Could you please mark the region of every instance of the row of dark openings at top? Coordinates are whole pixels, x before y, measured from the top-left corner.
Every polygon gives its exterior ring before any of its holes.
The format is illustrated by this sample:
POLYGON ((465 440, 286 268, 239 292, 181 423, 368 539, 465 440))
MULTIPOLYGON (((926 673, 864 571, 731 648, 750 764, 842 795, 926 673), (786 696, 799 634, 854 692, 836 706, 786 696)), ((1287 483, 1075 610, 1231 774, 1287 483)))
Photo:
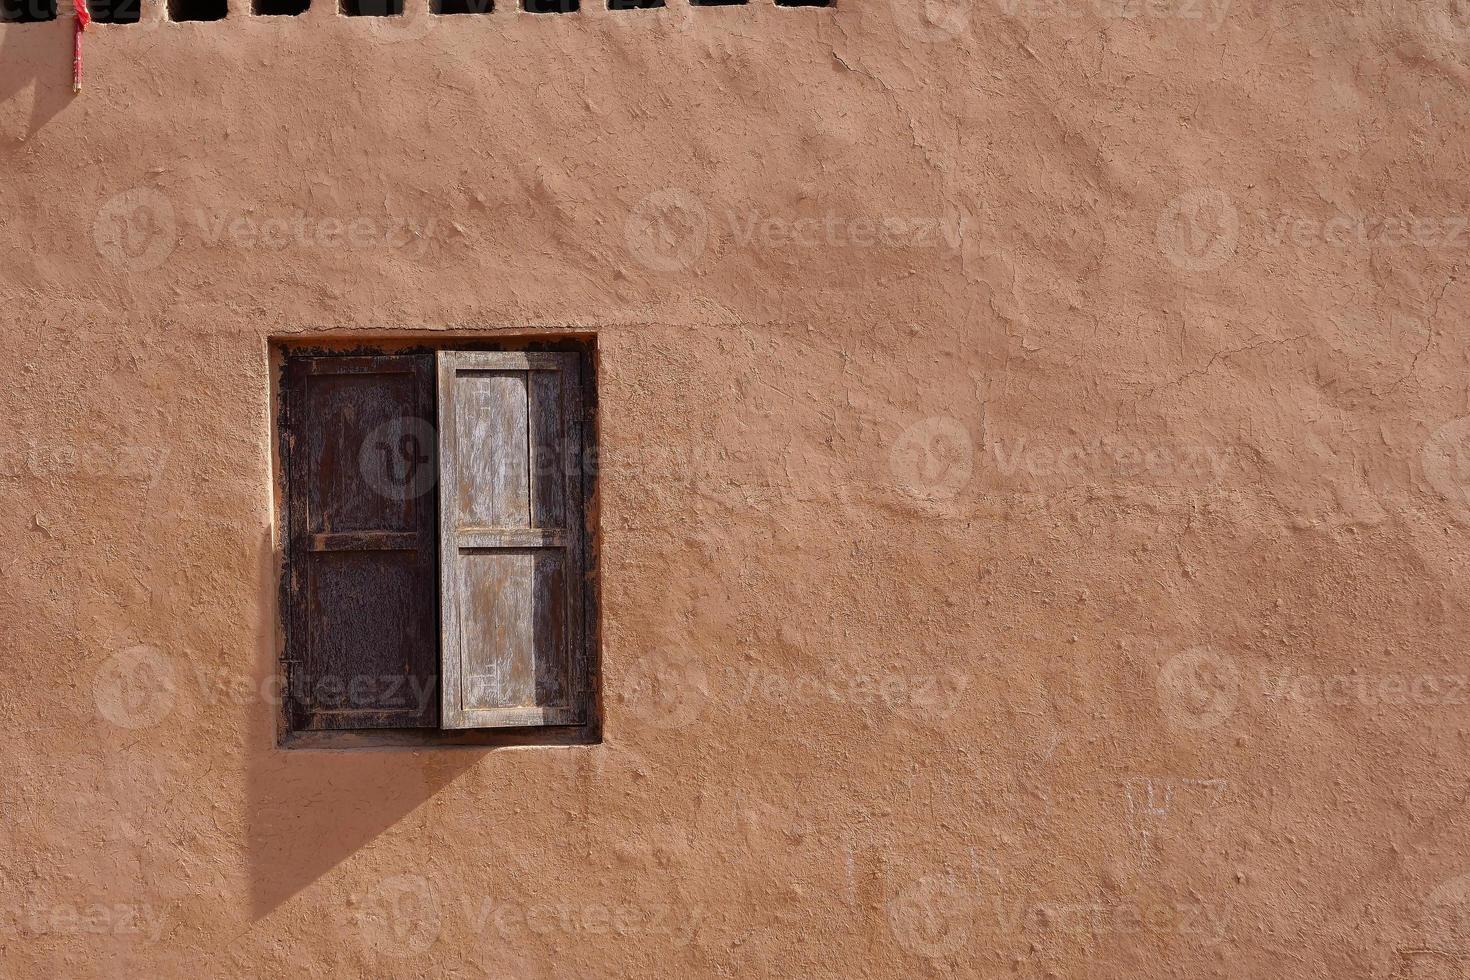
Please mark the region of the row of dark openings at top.
MULTIPOLYGON (((58 0, 0 0, 0 23, 29 23, 56 20, 58 0)), ((176 21, 210 21, 226 18, 229 0, 167 0, 169 19, 176 21)), ((130 24, 140 22, 141 0, 86 0, 93 20, 99 23, 130 24)), ((404 0, 339 0, 342 13, 349 16, 401 16, 404 12, 404 0)), ((430 0, 432 12, 439 15, 489 13, 494 10, 495 0, 430 0)), ((264 16, 292 16, 301 14, 309 7, 311 0, 251 0, 252 13, 264 16)), ((572 13, 579 10, 581 0, 518 0, 523 10, 533 13, 572 13)), ((609 10, 631 10, 663 8, 666 0, 604 0, 609 10)), ((775 5, 793 7, 827 7, 833 0, 774 0, 775 5)), ((748 0, 688 0, 694 6, 744 5, 748 0)))

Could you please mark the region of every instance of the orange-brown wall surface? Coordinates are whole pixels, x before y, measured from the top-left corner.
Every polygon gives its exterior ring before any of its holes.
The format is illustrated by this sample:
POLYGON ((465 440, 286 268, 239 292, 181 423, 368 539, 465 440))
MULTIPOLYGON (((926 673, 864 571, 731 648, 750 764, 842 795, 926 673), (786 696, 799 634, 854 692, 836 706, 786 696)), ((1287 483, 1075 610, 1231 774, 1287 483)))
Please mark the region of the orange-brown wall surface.
POLYGON ((1201 0, 838 1, 828 10, 743 6, 543 15, 344 18, 322 0, 300 18, 259 18, 237 5, 221 23, 170 23, 150 0, 141 24, 88 30, 83 93, 71 94, 71 22, 0 26, 1 618, 0 973, 7 977, 1464 977, 1470 969, 1467 566, 1470 514, 1469 12, 1448 0, 1401 4, 1201 0), (277 573, 271 351, 276 340, 441 333, 597 335, 604 741, 595 746, 302 752, 276 748, 277 573))

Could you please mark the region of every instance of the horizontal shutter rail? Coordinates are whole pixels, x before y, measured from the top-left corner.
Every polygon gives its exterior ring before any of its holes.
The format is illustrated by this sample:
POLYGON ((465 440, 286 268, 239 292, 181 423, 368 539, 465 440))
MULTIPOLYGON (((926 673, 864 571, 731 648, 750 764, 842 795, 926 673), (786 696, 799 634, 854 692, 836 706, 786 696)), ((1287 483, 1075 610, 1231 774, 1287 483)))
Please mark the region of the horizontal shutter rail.
POLYGON ((313 704, 313 714, 325 716, 337 715, 342 716, 348 716, 356 720, 385 720, 391 723, 395 721, 401 712, 397 711, 381 710, 377 711, 355 707, 338 708, 334 707, 324 707, 313 704))
POLYGON ((469 549, 525 548, 564 548, 568 542, 567 531, 560 529, 523 528, 477 528, 460 528, 457 533, 457 542, 460 548, 469 549))
POLYGON ((302 367, 305 373, 311 375, 359 374, 412 374, 415 366, 407 359, 398 357, 368 356, 366 357, 318 357, 302 359, 302 367))
POLYGON ((581 709, 577 707, 560 707, 527 706, 523 707, 507 707, 466 709, 462 713, 466 724, 462 727, 515 727, 582 724, 584 718, 581 709))
POLYGON ((542 370, 549 371, 560 371, 566 368, 568 354, 555 352, 483 351, 459 351, 441 353, 441 366, 447 366, 462 374, 473 375, 484 372, 542 370))
POLYGON ((310 539, 310 550, 314 552, 355 551, 414 551, 421 545, 419 532, 353 531, 314 533, 310 539))

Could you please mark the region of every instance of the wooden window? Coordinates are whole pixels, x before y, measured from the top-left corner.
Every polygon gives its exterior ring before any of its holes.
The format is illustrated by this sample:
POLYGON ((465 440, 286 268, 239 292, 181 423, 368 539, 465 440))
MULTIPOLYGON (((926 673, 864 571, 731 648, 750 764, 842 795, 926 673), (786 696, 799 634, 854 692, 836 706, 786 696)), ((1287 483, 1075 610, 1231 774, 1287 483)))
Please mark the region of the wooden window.
POLYGON ((446 729, 582 723, 581 650, 581 502, 578 487, 581 398, 576 355, 563 353, 443 352, 438 353, 439 427, 443 460, 440 499, 440 561, 442 724, 446 729))
POLYGON ((588 614, 593 603, 584 499, 591 477, 580 464, 586 443, 583 355, 579 352, 444 350, 381 355, 287 354, 281 416, 285 490, 284 653, 286 733, 396 730, 424 735, 470 729, 588 729, 595 717, 595 659, 589 652, 588 614))
POLYGON ((436 517, 432 494, 423 492, 424 473, 433 474, 432 376, 425 359, 408 356, 295 358, 288 362, 287 389, 290 639, 286 660, 289 722, 293 730, 427 727, 436 725, 434 699, 420 693, 433 688, 437 662, 436 517))

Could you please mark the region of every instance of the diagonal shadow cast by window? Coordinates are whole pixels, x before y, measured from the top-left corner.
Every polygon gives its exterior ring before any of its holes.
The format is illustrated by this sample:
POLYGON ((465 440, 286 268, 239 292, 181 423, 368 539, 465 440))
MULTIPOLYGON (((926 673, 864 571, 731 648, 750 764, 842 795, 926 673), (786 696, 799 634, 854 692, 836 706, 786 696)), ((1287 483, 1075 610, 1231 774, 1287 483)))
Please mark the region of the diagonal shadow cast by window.
MULTIPOLYGON (((248 816, 247 842, 252 918, 259 919, 323 876, 443 789, 490 751, 489 747, 410 748, 286 749, 277 746, 279 705, 260 698, 251 707, 246 765, 248 816)), ((262 608, 273 609, 276 598, 275 573, 278 559, 267 527, 259 549, 262 608)), ((275 672, 278 653, 272 629, 263 629, 254 670, 258 682, 268 687, 275 672)))

